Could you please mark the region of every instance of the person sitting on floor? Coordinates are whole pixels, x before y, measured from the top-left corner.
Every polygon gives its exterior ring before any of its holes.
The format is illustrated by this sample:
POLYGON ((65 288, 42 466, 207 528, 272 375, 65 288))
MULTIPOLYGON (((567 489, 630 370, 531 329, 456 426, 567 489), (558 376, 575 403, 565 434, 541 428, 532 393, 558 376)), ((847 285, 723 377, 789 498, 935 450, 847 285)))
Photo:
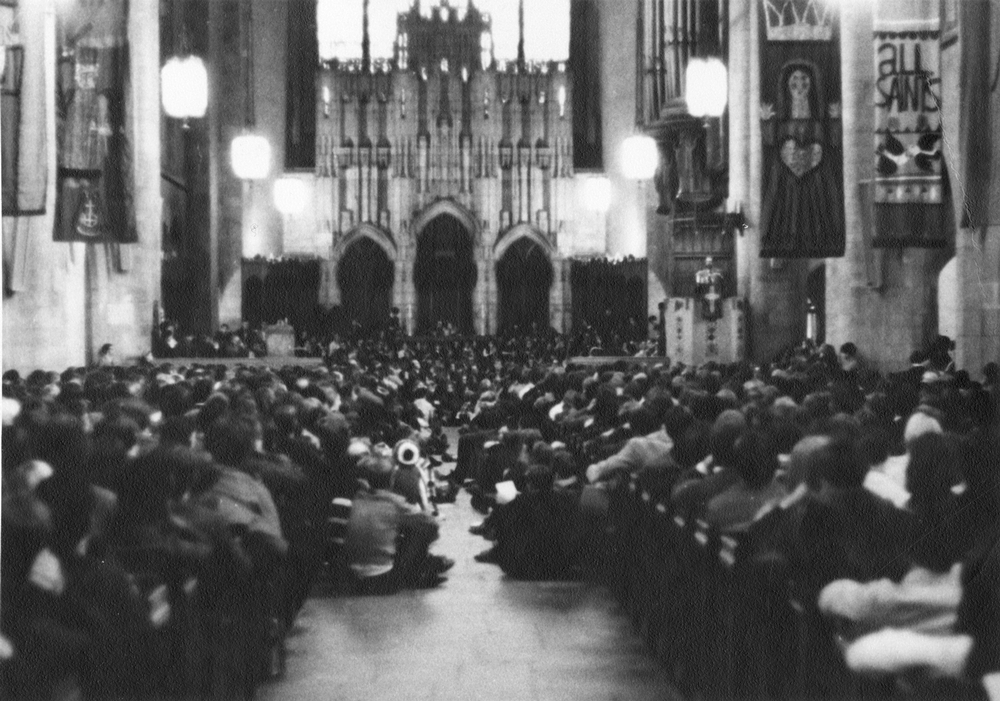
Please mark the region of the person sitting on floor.
POLYGON ((554 580, 567 578, 572 575, 575 562, 571 523, 577 504, 577 498, 571 493, 553 489, 554 474, 550 465, 534 464, 524 474, 524 490, 512 502, 498 507, 490 518, 497 539, 493 548, 476 557, 476 561, 497 563, 507 575, 517 579, 534 580, 554 580))
POLYGON ((390 491, 390 483, 394 468, 391 458, 373 455, 362 458, 358 465, 359 472, 366 484, 353 496, 343 549, 345 560, 356 579, 359 591, 365 593, 389 594, 404 588, 426 588, 438 586, 444 581, 443 575, 455 563, 451 559, 428 554, 429 545, 438 538, 438 525, 432 515, 409 503, 401 496, 390 491))

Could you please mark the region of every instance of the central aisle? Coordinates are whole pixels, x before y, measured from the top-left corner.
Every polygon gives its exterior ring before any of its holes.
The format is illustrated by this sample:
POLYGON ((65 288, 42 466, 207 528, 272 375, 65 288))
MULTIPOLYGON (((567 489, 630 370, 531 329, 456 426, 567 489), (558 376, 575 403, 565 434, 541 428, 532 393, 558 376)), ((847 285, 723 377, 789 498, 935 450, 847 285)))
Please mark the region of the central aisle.
POLYGON ((435 590, 404 592, 391 597, 340 597, 318 593, 307 602, 290 637, 286 679, 261 687, 259 697, 265 701, 292 699, 327 699, 341 701, 486 701, 654 699, 661 701, 680 698, 631 627, 629 621, 606 590, 590 584, 517 582, 506 578, 497 566, 474 562, 473 556, 489 543, 468 533, 469 526, 481 520, 463 491, 455 505, 441 505, 441 536, 431 550, 457 560, 447 582, 435 590))

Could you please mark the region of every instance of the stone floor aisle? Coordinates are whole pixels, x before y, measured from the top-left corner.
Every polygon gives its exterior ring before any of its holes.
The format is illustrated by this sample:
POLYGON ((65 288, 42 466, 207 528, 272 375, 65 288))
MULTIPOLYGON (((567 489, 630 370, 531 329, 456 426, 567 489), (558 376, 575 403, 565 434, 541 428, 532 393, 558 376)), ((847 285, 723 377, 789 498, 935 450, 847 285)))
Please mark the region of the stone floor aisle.
POLYGON ((432 550, 458 560, 445 585, 435 590, 406 592, 390 597, 348 597, 317 594, 307 602, 288 641, 289 652, 286 678, 263 687, 257 696, 264 701, 295 699, 343 701, 504 701, 680 699, 661 669, 648 653, 611 595, 603 588, 583 583, 547 583, 519 582, 507 579, 496 566, 476 563, 472 557, 488 543, 468 533, 468 527, 482 518, 470 508, 468 495, 461 493, 457 504, 441 506, 441 537, 432 550))

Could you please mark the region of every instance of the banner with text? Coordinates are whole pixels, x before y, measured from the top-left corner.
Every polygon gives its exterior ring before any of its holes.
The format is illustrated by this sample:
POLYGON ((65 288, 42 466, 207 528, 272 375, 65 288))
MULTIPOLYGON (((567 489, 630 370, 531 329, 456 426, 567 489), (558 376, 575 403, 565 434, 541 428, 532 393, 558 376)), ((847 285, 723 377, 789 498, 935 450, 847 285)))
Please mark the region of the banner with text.
POLYGON ((946 245, 943 223, 943 205, 947 183, 943 174, 940 86, 940 24, 938 3, 895 0, 880 0, 876 10, 874 33, 875 81, 875 175, 873 189, 875 237, 872 244, 877 247, 940 247, 946 245))

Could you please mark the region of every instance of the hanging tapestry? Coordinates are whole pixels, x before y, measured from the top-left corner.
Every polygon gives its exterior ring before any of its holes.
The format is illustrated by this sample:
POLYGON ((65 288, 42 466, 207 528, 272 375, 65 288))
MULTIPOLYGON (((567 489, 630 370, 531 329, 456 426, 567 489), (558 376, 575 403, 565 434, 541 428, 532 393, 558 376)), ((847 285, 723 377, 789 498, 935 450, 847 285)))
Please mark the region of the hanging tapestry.
POLYGON ((27 1, 19 4, 14 0, 3 0, 0 4, 0 119, 0 152, 2 192, 2 208, 4 216, 44 214, 46 203, 47 165, 46 132, 46 97, 44 27, 45 3, 27 1))
POLYGON ((761 0, 761 109, 763 152, 763 188, 760 256, 768 258, 815 258, 844 256, 845 238, 840 107, 841 95, 838 21, 831 5, 820 0, 761 0))
POLYGON ((876 6, 874 31, 875 75, 875 177, 873 186, 875 246, 941 247, 946 245, 943 208, 944 188, 940 102, 940 6, 938 2, 906 0, 880 0, 876 6))
POLYGON ((54 238, 58 241, 97 241, 127 243, 137 240, 133 199, 133 144, 127 26, 127 0, 67 0, 61 3, 57 21, 60 50, 58 74, 58 166, 56 214, 54 238))

